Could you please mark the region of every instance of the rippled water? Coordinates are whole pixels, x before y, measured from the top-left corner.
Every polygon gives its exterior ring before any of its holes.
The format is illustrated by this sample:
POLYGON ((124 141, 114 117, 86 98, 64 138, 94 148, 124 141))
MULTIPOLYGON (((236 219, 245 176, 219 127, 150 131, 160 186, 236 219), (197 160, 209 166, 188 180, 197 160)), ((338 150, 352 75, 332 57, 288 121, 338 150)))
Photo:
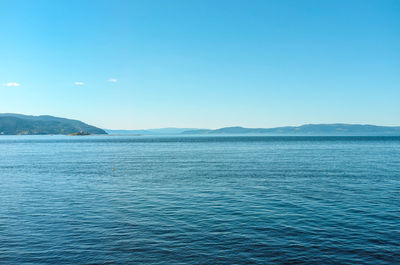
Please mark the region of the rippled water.
POLYGON ((14 137, 1 136, 0 142, 0 264, 121 264, 138 263, 173 264, 400 264, 400 137, 362 137, 268 137, 254 136, 232 137, 111 137, 22 136, 14 137))

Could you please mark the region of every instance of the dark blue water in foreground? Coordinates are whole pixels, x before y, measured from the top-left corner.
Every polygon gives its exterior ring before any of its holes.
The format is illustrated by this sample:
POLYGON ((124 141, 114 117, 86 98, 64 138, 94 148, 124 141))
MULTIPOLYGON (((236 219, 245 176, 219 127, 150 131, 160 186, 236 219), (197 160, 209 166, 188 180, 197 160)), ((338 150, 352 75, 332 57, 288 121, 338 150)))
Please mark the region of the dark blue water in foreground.
POLYGON ((16 137, 0 136, 0 264, 127 264, 136 263, 171 264, 400 264, 400 138, 314 137, 70 137, 55 136, 16 137))

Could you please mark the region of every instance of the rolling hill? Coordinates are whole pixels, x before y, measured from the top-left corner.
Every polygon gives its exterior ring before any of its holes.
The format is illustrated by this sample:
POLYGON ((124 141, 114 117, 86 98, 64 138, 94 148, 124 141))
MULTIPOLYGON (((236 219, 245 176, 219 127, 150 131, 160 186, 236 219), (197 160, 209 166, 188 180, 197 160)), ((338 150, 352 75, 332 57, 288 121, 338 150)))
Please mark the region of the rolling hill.
POLYGON ((68 134, 72 134, 76 133, 83 132, 91 134, 107 134, 104 130, 87 124, 77 120, 73 120, 64 118, 60 118, 46 115, 40 116, 31 116, 19 114, 6 113, 4 114, 0 114, 0 135, 35 135, 58 134, 64 135, 68 134))

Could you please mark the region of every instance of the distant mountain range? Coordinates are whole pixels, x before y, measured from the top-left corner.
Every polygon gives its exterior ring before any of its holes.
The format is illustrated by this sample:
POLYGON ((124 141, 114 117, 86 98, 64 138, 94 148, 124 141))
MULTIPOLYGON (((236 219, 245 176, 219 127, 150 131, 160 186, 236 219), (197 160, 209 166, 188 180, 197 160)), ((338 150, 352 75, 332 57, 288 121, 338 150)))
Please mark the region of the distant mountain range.
POLYGON ((361 125, 357 124, 306 124, 308 125, 296 126, 291 126, 271 128, 254 128, 232 127, 226 127, 214 130, 208 130, 204 129, 184 131, 183 134, 214 134, 212 135, 221 134, 255 134, 278 135, 308 135, 319 136, 317 135, 326 136, 375 136, 400 136, 400 126, 395 127, 389 126, 361 125))
POLYGON ((0 114, 0 135, 35 135, 58 134, 76 134, 81 132, 91 134, 107 134, 104 130, 87 124, 80 121, 44 115, 42 116, 32 116, 17 114, 5 113, 7 114, 0 114))
POLYGON ((32 116, 17 114, 5 113, 7 114, 0 114, 0 135, 35 135, 58 134, 73 134, 77 135, 90 134, 138 135, 160 135, 177 134, 194 135, 245 134, 282 135, 342 136, 400 136, 400 126, 383 126, 350 124, 310 124, 299 126, 291 126, 271 128, 255 128, 233 127, 226 127, 214 130, 210 129, 174 128, 168 128, 141 130, 104 130, 87 124, 80 121, 50 116, 46 115, 40 116, 32 116))

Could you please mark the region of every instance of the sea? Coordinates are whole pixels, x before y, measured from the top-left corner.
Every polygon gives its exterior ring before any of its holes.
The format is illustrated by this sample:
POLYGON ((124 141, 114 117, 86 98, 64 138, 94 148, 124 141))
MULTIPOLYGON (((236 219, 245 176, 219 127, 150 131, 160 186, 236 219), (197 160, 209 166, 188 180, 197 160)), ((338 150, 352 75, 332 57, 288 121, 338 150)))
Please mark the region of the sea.
POLYGON ((361 137, 235 136, 231 135, 205 136, 178 136, 0 136, 0 264, 375 264, 400 264, 400 137, 361 137))

